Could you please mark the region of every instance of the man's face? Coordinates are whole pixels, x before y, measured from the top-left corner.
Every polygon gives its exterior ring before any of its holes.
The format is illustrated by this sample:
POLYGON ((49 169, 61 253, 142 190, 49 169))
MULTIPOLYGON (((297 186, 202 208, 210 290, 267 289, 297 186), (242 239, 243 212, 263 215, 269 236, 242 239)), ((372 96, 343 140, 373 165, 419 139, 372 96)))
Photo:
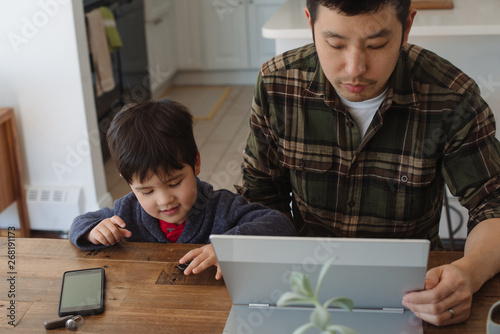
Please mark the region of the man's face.
MULTIPOLYGON (((386 89, 389 79, 396 65, 402 44, 406 43, 415 12, 411 11, 406 23, 406 29, 403 36, 402 24, 398 19, 395 7, 390 5, 381 6, 378 11, 374 13, 349 16, 332 9, 319 5, 313 29, 316 47, 320 63, 327 78, 338 94, 350 101, 357 102, 367 100, 378 96, 386 89)), ((306 14, 311 25, 309 13, 306 7, 306 14)))

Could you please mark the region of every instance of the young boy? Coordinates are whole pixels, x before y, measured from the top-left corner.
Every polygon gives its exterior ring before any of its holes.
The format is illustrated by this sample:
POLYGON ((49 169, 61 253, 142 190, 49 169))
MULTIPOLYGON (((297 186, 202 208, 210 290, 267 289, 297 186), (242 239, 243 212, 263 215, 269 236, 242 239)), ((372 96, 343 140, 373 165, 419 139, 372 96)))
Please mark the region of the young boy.
POLYGON ((113 209, 106 208, 81 215, 74 220, 69 232, 69 238, 73 244, 82 249, 92 250, 114 245, 126 237, 129 241, 148 242, 174 242, 208 244, 191 251, 179 260, 181 264, 193 260, 184 271, 186 275, 200 272, 213 265, 217 266, 216 280, 222 277, 213 249, 209 242, 209 235, 214 234, 280 235, 296 235, 295 227, 284 214, 259 204, 248 204, 244 198, 227 190, 214 191, 212 186, 198 179, 200 168, 200 157, 194 137, 192 126, 192 116, 184 105, 170 100, 143 102, 122 110, 113 119, 107 135, 107 139, 112 158, 120 174, 129 185, 132 192, 116 201, 113 209))

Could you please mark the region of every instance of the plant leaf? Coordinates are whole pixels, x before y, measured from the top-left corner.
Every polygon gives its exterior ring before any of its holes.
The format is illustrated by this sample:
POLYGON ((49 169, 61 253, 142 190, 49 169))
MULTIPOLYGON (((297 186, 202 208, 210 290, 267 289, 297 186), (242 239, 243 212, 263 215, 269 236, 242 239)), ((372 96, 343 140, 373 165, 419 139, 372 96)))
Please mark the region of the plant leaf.
POLYGON ((310 297, 304 296, 303 295, 288 291, 288 292, 283 293, 280 297, 277 302, 277 306, 283 306, 295 304, 314 304, 314 300, 310 297))
POLYGON ((303 296, 312 297, 314 294, 308 278, 306 275, 300 272, 293 272, 291 273, 290 282, 290 286, 292 290, 296 293, 303 295, 303 296))
POLYGON ((314 324, 312 323, 306 323, 298 328, 292 333, 295 334, 302 334, 306 332, 309 329, 314 327, 314 324))
POLYGON ((326 274, 326 273, 331 265, 337 258, 338 257, 332 257, 324 263, 319 274, 317 283, 314 295, 318 298, 320 288, 323 280, 326 274))
POLYGON ((331 325, 327 327, 327 330, 336 334, 358 334, 357 332, 350 328, 345 326, 339 325, 331 325))
POLYGON ((324 330, 330 325, 331 319, 331 315, 328 310, 324 308, 320 305, 318 305, 311 314, 310 317, 310 321, 317 327, 322 330, 324 330))
POLYGON ((343 297, 336 297, 330 299, 323 304, 323 307, 327 308, 331 305, 333 305, 337 307, 351 311, 352 311, 354 305, 353 301, 349 298, 343 297))

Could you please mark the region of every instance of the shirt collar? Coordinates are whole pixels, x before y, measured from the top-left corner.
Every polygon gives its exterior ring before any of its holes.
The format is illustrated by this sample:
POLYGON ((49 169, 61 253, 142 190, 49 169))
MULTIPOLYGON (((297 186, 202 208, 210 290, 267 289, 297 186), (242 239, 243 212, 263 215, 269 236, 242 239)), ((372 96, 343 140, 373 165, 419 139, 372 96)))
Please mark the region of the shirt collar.
POLYGON ((390 79, 390 92, 389 96, 395 104, 407 106, 417 105, 418 101, 418 96, 414 89, 414 83, 411 74, 409 59, 409 52, 407 46, 403 46, 397 63, 394 71, 390 79))
POLYGON ((326 77, 322 68, 318 57, 316 52, 315 58, 316 62, 316 68, 312 77, 309 83, 305 89, 304 88, 303 95, 306 97, 319 98, 323 98, 326 104, 332 106, 330 107, 338 108, 340 102, 335 91, 333 87, 326 77))

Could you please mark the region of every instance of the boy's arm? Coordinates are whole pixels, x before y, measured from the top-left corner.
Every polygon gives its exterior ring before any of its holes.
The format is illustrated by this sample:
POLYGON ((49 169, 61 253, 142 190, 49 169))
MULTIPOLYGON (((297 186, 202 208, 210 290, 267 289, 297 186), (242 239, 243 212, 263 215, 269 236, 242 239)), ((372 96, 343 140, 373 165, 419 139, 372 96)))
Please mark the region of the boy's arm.
POLYGON ((128 230, 126 229, 126 225, 124 221, 119 216, 115 215, 115 216, 103 220, 88 233, 87 238, 91 243, 96 244, 101 244, 106 246, 110 246, 120 242, 124 238, 130 238, 133 234, 128 230))
POLYGON ((213 249, 212 245, 210 244, 194 249, 190 251, 179 260, 179 264, 184 264, 189 261, 191 261, 188 267, 184 270, 184 274, 188 275, 192 273, 197 274, 203 271, 212 266, 216 266, 217 268, 215 279, 218 280, 222 278, 222 273, 213 249))
MULTIPOLYGON (((260 204, 252 203, 248 204, 243 197, 227 192, 220 198, 220 203, 232 203, 226 206, 221 205, 214 219, 212 231, 213 234, 254 235, 296 236, 296 231, 291 221, 282 213, 276 210, 270 209, 260 204), (233 197, 232 201, 228 199, 229 196, 233 197)), ((217 266, 217 270, 216 279, 223 277, 212 246, 213 245, 209 244, 190 251, 178 261, 182 264, 192 261, 184 271, 186 275, 199 273, 213 265, 217 266)))
MULTIPOLYGON (((295 236, 297 233, 293 224, 287 216, 278 210, 271 209, 263 205, 255 203, 247 203, 243 197, 236 195, 227 209, 225 217, 226 231, 221 231, 221 233, 239 235, 264 235, 287 236, 295 236)), ((220 230, 220 227, 215 226, 214 231, 220 230)), ((215 223, 217 225, 217 216, 215 223)))
POLYGON ((94 244, 88 240, 88 235, 93 228, 106 218, 110 218, 114 216, 114 211, 106 207, 105 207, 100 210, 86 213, 75 218, 70 228, 68 235, 69 240, 76 246, 81 249, 88 250, 100 249, 107 246, 100 244, 94 244))

